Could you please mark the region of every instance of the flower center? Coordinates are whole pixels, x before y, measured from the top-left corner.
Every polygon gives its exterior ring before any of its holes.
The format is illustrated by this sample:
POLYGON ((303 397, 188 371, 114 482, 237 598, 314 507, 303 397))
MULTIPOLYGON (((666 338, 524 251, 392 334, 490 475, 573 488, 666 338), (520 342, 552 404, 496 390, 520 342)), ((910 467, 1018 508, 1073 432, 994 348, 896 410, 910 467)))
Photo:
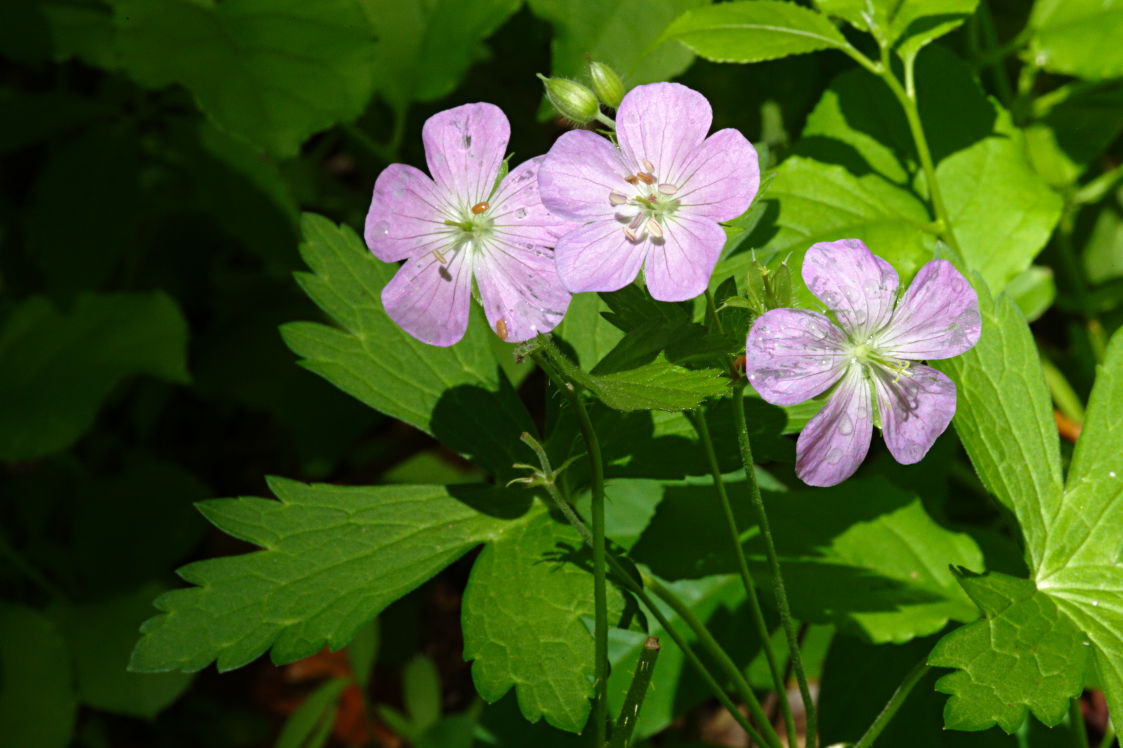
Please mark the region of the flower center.
MULTIPOLYGON (((458 216, 444 220, 444 225, 450 227, 448 231, 452 251, 456 252, 465 247, 469 246, 480 248, 485 240, 493 233, 494 225, 494 219, 489 214, 489 204, 485 201, 462 210, 458 216)), ((440 249, 433 249, 433 253, 442 264, 447 264, 447 259, 440 249)))
POLYGON ((641 163, 643 170, 624 178, 627 183, 635 188, 635 194, 630 196, 623 191, 613 190, 609 193, 609 203, 617 209, 616 217, 624 226, 624 235, 633 243, 639 243, 648 237, 657 242, 662 241, 665 234, 664 227, 667 219, 673 216, 681 203, 675 196, 679 189, 678 185, 657 179, 653 164, 644 158, 641 163))
POLYGON ((876 367, 888 371, 894 375, 893 381, 897 381, 903 376, 907 377, 912 375, 909 370, 911 365, 910 361, 889 357, 880 352, 874 344, 872 335, 863 342, 851 342, 848 348, 851 363, 859 365, 865 368, 871 368, 876 367))

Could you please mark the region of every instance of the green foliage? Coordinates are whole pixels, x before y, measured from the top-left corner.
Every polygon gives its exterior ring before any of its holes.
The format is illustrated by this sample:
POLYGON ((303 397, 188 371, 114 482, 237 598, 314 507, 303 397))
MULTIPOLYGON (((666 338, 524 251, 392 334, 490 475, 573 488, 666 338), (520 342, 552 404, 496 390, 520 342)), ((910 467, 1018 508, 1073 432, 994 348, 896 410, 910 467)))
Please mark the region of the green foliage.
POLYGON ((119 29, 117 41, 126 70, 141 84, 156 88, 178 83, 190 89, 200 107, 220 127, 281 156, 295 155, 303 141, 315 132, 357 117, 370 99, 376 79, 375 37, 360 0, 328 0, 311 4, 296 0, 230 0, 220 3, 187 0, 113 0, 119 29))
POLYGON ((1039 0, 1034 5, 1030 21, 1034 31, 1032 42, 1032 53, 1045 70, 1093 79, 1111 78, 1123 75, 1123 51, 1117 42, 1123 32, 1123 8, 1116 3, 1099 0, 1039 0))
POLYGON ((263 547, 256 553, 197 562, 180 569, 180 575, 196 587, 168 592, 155 601, 162 614, 146 621, 129 667, 136 672, 197 671, 215 660, 220 671, 242 666, 272 647, 272 660, 284 664, 310 655, 326 645, 338 650, 350 640, 357 628, 475 545, 495 537, 504 521, 475 509, 469 501, 488 511, 506 511, 502 494, 466 491, 463 502, 442 487, 411 486, 362 488, 313 485, 273 478, 269 484, 280 501, 254 498, 215 500, 199 504, 207 518, 226 533, 263 547))
MULTIPOLYGON (((581 558, 586 565, 589 557, 576 531, 551 519, 546 513, 536 513, 514 524, 480 554, 463 599, 464 658, 473 660, 472 675, 477 690, 487 701, 496 701, 515 685, 520 709, 530 722, 543 718, 556 728, 579 733, 588 718, 592 685, 593 640, 589 633, 593 616, 592 575, 568 562, 581 558)), ((609 621, 616 621, 622 610, 622 598, 616 588, 610 588, 609 621)))
POLYGON ((608 406, 620 410, 688 410, 698 407, 707 397, 719 397, 728 391, 728 382, 717 369, 692 370, 681 367, 660 358, 650 363, 623 371, 599 375, 585 375, 580 381, 598 398, 608 406))
POLYGON ((843 18, 857 28, 872 33, 887 44, 893 46, 903 59, 912 59, 928 43, 958 27, 974 12, 980 0, 816 0, 816 5, 825 13, 843 18))
POLYGON ((10 313, 0 332, 0 459, 29 459, 65 449, 91 427, 100 406, 120 381, 143 373, 175 383, 186 383, 186 324, 175 302, 162 292, 125 294, 82 294, 66 314, 45 298, 35 297, 23 301, 10 313))
POLYGON ((784 0, 743 0, 700 8, 683 13, 664 33, 665 38, 676 39, 706 59, 721 62, 757 62, 830 48, 847 47, 847 41, 825 16, 784 0))
POLYGON ((2 602, 0 606, 0 722, 3 726, 4 742, 29 748, 62 748, 70 744, 70 736, 77 712, 77 704, 71 684, 70 664, 64 639, 53 622, 39 613, 25 606, 2 602))
POLYGON ((496 364, 489 340, 491 334, 478 309, 474 312, 464 341, 445 349, 418 342, 393 323, 381 308, 380 291, 398 268, 375 259, 349 227, 339 227, 318 216, 306 215, 302 223, 304 240, 300 250, 312 273, 301 273, 296 277, 305 291, 342 329, 305 321, 282 326, 285 343, 302 358, 301 364, 371 407, 426 431, 500 475, 510 474, 512 463, 525 460, 529 454, 517 439, 522 431, 534 431, 528 415, 496 364))
POLYGON ((346 678, 334 678, 321 685, 303 701, 286 722, 273 748, 319 748, 326 745, 331 736, 331 729, 337 713, 337 700, 344 689, 350 684, 346 678))

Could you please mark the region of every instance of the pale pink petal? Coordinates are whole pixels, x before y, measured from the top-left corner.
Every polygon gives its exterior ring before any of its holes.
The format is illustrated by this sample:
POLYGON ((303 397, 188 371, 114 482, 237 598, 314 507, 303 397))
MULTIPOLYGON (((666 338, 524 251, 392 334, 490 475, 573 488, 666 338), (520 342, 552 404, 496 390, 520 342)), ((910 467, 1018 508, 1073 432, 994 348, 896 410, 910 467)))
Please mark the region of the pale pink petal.
POLYGON ((927 366, 914 364, 898 377, 897 373, 882 369, 875 369, 875 383, 884 439, 893 457, 901 464, 912 464, 921 460, 927 453, 938 436, 945 431, 956 411, 956 388, 954 383, 942 373, 927 366))
POLYGON ((503 339, 509 342, 521 342, 553 329, 562 319, 572 297, 562 284, 558 275, 552 251, 541 247, 514 242, 500 234, 487 241, 475 266, 475 275, 484 309, 491 327, 503 339))
POLYGON ((497 106, 487 103, 471 103, 440 112, 427 119, 423 127, 422 136, 429 170, 437 184, 445 190, 455 202, 468 207, 488 199, 492 189, 509 140, 510 130, 508 119, 497 106))
POLYGON ((743 214, 748 208, 758 191, 760 175, 756 150, 738 130, 724 129, 713 134, 700 145, 678 171, 659 178, 677 187, 674 197, 681 201, 681 210, 693 216, 703 216, 716 221, 730 220, 743 214))
POLYGON ((647 238, 649 243, 644 271, 647 288, 654 299, 661 301, 681 301, 694 298, 705 292, 714 267, 725 244, 725 231, 715 222, 708 220, 692 220, 685 216, 677 216, 664 224, 664 237, 660 239, 647 238))
POLYGON ((540 156, 520 164, 508 174, 491 200, 488 214, 494 222, 494 229, 510 240, 519 243, 552 248, 559 237, 576 228, 579 224, 556 215, 547 210, 540 200, 538 185, 538 177, 544 158, 540 156))
POLYGON ((934 260, 923 266, 902 298, 887 326, 877 337, 877 347, 884 355, 905 359, 942 359, 960 355, 975 345, 980 336, 981 322, 976 292, 959 271, 947 260, 934 260))
POLYGON ((443 223, 446 218, 456 217, 444 196, 429 177, 414 167, 402 164, 392 164, 382 171, 375 183, 371 204, 366 218, 364 235, 368 248, 381 260, 391 262, 428 252, 435 246, 442 246, 448 243, 449 227, 443 223))
POLYGON ((567 289, 573 293, 594 291, 605 292, 617 290, 629 284, 636 278, 643 263, 650 245, 648 241, 632 242, 624 234, 624 225, 612 220, 591 223, 573 230, 559 239, 555 251, 558 273, 567 289))
POLYGON ((645 171, 649 161, 657 181, 661 183, 666 175, 679 174, 688 160, 706 137, 712 122, 712 109, 707 99, 700 93, 680 84, 662 82, 637 86, 626 95, 617 111, 616 124, 617 137, 629 170, 645 171))
POLYGON ((586 221, 612 217, 616 210, 608 197, 614 191, 630 197, 635 193, 635 188, 624 180, 630 173, 624 165, 619 151, 608 139, 589 131, 575 129, 560 136, 547 153, 538 175, 538 185, 542 201, 550 212, 567 219, 586 221))
POLYGON ((462 249, 444 253, 447 264, 431 253, 407 260, 391 281, 383 288, 381 299, 388 316, 405 331, 422 342, 438 346, 450 346, 462 338, 467 328, 471 298, 472 263, 469 251, 462 249))
POLYGON ((858 342, 887 323, 891 316, 898 286, 898 274, 886 261, 874 255, 859 239, 848 239, 817 243, 808 250, 803 261, 802 275, 808 289, 833 312, 844 329, 858 342))
POLYGON ((796 474, 806 484, 814 486, 833 486, 849 478, 856 470, 868 452, 872 434, 871 388, 861 368, 856 365, 848 370, 824 408, 806 424, 797 441, 796 474))
POLYGON ((823 315, 813 311, 781 308, 768 311, 755 321, 747 337, 746 350, 746 373, 750 383, 766 402, 778 405, 794 405, 821 394, 842 376, 850 359, 844 347, 846 337, 835 324, 823 315))

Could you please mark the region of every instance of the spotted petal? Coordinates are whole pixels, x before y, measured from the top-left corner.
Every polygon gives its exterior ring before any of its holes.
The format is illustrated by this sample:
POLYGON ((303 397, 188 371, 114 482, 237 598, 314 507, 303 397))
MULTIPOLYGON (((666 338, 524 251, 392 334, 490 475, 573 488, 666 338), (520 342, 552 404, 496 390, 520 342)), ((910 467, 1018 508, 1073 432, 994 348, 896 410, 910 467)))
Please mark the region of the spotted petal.
POLYGON ((700 145, 678 171, 667 175, 666 181, 678 187, 674 197, 681 201, 683 213, 693 216, 703 216, 715 221, 725 221, 738 217, 746 211, 759 189, 760 174, 756 150, 738 130, 724 129, 713 134, 700 145))
POLYGON ((407 260, 394 277, 383 289, 381 297, 384 308, 391 319, 408 333, 424 343, 439 346, 451 346, 462 338, 467 328, 471 298, 472 269, 469 251, 449 251, 444 256, 448 264, 441 262, 434 252, 407 260))
POLYGON ((960 355, 975 345, 980 335, 981 321, 976 292, 958 270, 947 260, 934 260, 923 266, 902 298, 888 325, 878 336, 878 349, 887 356, 909 360, 942 359, 960 355))
POLYGON ((765 401, 778 405, 794 405, 821 394, 841 377, 849 360, 844 348, 845 337, 841 330, 825 316, 813 311, 794 309, 773 309, 758 318, 748 334, 746 348, 746 373, 750 382, 765 401))
POLYGON ((796 475, 804 482, 813 486, 833 486, 849 478, 856 470, 867 454, 872 434, 871 388, 860 367, 854 366, 849 369, 823 409, 805 425, 797 441, 796 475))
POLYGON ((509 342, 521 342, 553 329, 562 320, 572 297, 562 284, 557 272, 553 252, 543 247, 527 246, 510 240, 501 234, 486 242, 483 256, 476 262, 475 275, 484 309, 491 328, 503 339, 509 342))
POLYGON ((440 112, 427 119, 423 127, 422 136, 429 170, 436 182, 459 204, 471 206, 487 199, 491 192, 509 140, 510 128, 507 118, 497 106, 487 103, 471 103, 440 112))
POLYGON ((927 366, 914 365, 899 377, 893 372, 877 369, 874 379, 884 439, 890 452, 899 463, 912 464, 921 460, 927 453, 938 436, 945 431, 956 411, 956 388, 954 383, 942 373, 927 366))
POLYGON ((668 222, 664 229, 664 237, 659 240, 650 240, 644 272, 648 289, 654 299, 668 302, 692 299, 702 294, 705 290, 725 242, 725 231, 715 222, 708 220, 692 220, 684 215, 668 222))
POLYGON ((613 220, 607 220, 587 224, 568 233, 558 240, 555 251, 558 273, 567 289, 573 293, 593 291, 604 292, 617 290, 629 284, 636 278, 647 254, 648 241, 632 242, 624 234, 623 225, 613 220))
POLYGON ((589 131, 575 130, 563 134, 555 142, 546 155, 538 176, 539 189, 543 203, 550 212, 567 219, 582 221, 611 218, 616 210, 608 198, 613 191, 629 195, 635 191, 624 179, 629 173, 622 160, 619 151, 605 138, 589 131))
POLYGON ((540 156, 522 163, 507 175, 491 200, 491 208, 488 215, 492 218, 494 230, 515 242, 544 247, 553 247, 560 236, 577 227, 576 223, 549 212, 541 201, 538 186, 538 176, 545 157, 540 156))
POLYGON ((859 239, 815 243, 806 253, 801 273, 808 289, 833 312, 841 325, 854 338, 863 338, 884 326, 891 318, 899 280, 896 272, 886 261, 874 255, 859 239))
POLYGON ((447 243, 448 227, 442 222, 452 213, 445 196, 428 176, 414 167, 402 164, 392 164, 382 171, 376 181, 369 211, 366 218, 364 235, 368 248, 381 260, 391 262, 426 253, 447 243))
POLYGON ((688 160, 706 137, 712 122, 712 109, 707 99, 700 93, 680 84, 663 82, 637 86, 626 95, 617 111, 616 124, 617 137, 627 165, 636 171, 647 170, 644 161, 649 161, 653 167, 655 176, 662 180, 667 174, 679 174, 688 160))

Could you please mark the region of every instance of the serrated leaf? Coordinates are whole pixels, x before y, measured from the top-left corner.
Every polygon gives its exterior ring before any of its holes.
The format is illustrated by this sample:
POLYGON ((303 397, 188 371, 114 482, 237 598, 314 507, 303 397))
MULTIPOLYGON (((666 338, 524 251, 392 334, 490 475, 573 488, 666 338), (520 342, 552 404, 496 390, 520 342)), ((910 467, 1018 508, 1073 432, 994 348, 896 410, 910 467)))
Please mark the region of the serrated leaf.
POLYGON ((816 0, 815 4, 824 13, 842 18, 861 31, 870 31, 889 44, 895 46, 902 57, 912 57, 926 44, 954 29, 970 16, 978 4, 978 0, 816 0))
POLYGON ((1035 31, 1032 43, 1034 57, 1038 65, 1049 71, 1094 79, 1110 78, 1123 75, 1123 50, 1117 42, 1123 32, 1123 4, 1115 0, 1039 0, 1034 6, 1030 22, 1035 31))
POLYGON ((147 0, 114 0, 118 28, 117 43, 126 71, 143 85, 156 88, 179 82, 193 93, 200 108, 220 127, 279 156, 295 156, 304 140, 314 133, 358 116, 368 103, 375 83, 375 36, 359 0, 326 0, 313 4, 296 0, 147 0))
POLYGON ((744 0, 699 8, 686 12, 672 23, 664 33, 664 38, 677 39, 702 57, 717 62, 756 62, 825 49, 846 47, 848 43, 826 16, 784 0, 744 0))
POLYGON ((608 406, 618 410, 663 410, 668 411, 689 410, 698 407, 706 398, 723 396, 728 390, 728 382, 717 369, 685 369, 661 358, 648 364, 624 371, 600 375, 586 375, 581 381, 594 395, 608 406))
POLYGON ((86 294, 79 296, 72 309, 64 313, 43 297, 28 298, 14 308, 0 331, 0 459, 29 459, 67 448, 91 426, 102 402, 122 379, 145 374, 180 384, 187 382, 186 361, 187 325, 174 301, 162 292, 125 294, 86 294))
POLYGON ((520 433, 535 430, 525 408, 500 373, 489 342, 490 330, 475 309, 466 337, 454 346, 443 348, 423 344, 402 331, 383 311, 379 292, 397 270, 397 265, 377 261, 349 227, 340 227, 319 216, 306 214, 302 222, 304 241, 300 251, 313 272, 296 276, 306 292, 341 328, 306 322, 289 323, 281 327, 286 344, 303 359, 301 364, 369 406, 427 432, 499 475, 510 475, 512 463, 526 461, 530 454, 519 441, 520 433))
POLYGON ((553 75, 580 78, 584 76, 588 58, 608 64, 618 72, 630 86, 673 78, 682 73, 693 62, 693 54, 674 42, 655 43, 667 26, 682 12, 707 2, 704 0, 566 0, 527 0, 533 14, 555 26, 551 46, 551 68, 553 75))
POLYGON ((269 482, 279 501, 255 498, 213 500, 199 504, 202 511, 219 529, 263 548, 255 553, 200 561, 182 568, 179 575, 196 586, 165 593, 155 603, 163 613, 146 621, 129 667, 136 672, 196 671, 215 661, 221 671, 243 666, 271 648, 273 661, 284 664, 310 655, 327 645, 337 650, 348 642, 360 625, 474 546, 497 536, 507 516, 526 510, 521 496, 489 491, 425 486, 341 487, 273 479, 269 482))
MULTIPOLYGON (((593 686, 594 641, 586 621, 594 617, 591 575, 567 561, 570 556, 588 554, 576 530, 553 521, 546 512, 540 512, 515 525, 482 552, 474 567, 463 601, 462 620, 465 659, 473 660, 472 675, 477 691, 487 701, 497 701, 514 685, 522 715, 533 723, 542 718, 559 729, 580 733, 588 717, 593 686)), ((609 624, 618 620, 623 608, 622 596, 613 586, 609 588, 609 624)))
POLYGON ((71 681, 70 663, 64 639, 52 621, 31 608, 7 602, 0 602, 0 722, 3 726, 4 741, 14 746, 30 748, 62 748, 69 745, 77 711, 77 705, 71 681))
POLYGON ((431 0, 408 2, 394 0, 361 0, 378 40, 373 62, 378 92, 399 110, 413 101, 432 101, 451 93, 473 62, 487 54, 480 44, 520 8, 521 0, 431 0))

